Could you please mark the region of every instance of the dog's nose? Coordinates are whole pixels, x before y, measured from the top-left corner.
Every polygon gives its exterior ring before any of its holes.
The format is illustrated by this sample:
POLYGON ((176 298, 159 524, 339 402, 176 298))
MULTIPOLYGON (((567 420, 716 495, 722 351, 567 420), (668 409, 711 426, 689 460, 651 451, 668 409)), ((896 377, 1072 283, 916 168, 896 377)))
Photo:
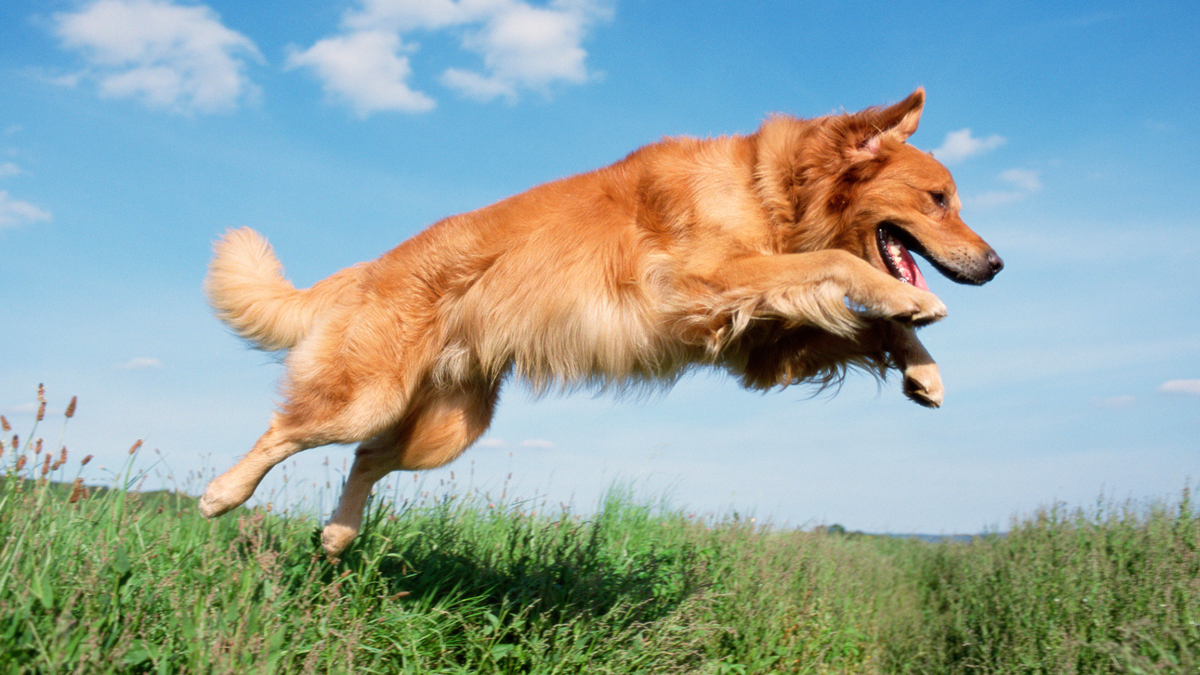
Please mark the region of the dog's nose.
POLYGON ((1003 261, 994 250, 989 250, 986 256, 986 260, 992 275, 994 275, 1003 269, 1004 265, 1003 261))

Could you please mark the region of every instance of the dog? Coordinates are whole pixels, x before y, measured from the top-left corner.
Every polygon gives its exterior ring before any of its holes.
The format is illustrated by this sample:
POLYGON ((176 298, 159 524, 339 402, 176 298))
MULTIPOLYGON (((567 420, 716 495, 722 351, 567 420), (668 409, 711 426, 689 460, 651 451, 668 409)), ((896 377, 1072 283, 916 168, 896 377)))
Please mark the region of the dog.
POLYGON ((250 229, 229 230, 217 244, 205 285, 212 309, 233 331, 262 350, 286 352, 283 402, 263 436, 234 467, 210 483, 199 504, 203 515, 213 518, 247 501, 270 468, 301 450, 332 443, 359 443, 338 507, 322 532, 322 548, 332 559, 356 537, 372 485, 391 471, 432 469, 449 463, 486 432, 506 378, 522 379, 538 392, 592 388, 623 390, 670 386, 690 367, 709 366, 725 370, 754 390, 804 383, 827 387, 854 367, 884 378, 891 369, 903 373, 902 391, 921 406, 939 407, 944 391, 936 364, 916 337, 915 329, 945 317, 946 307, 929 289, 910 252, 917 252, 953 282, 981 285, 1004 267, 1000 256, 960 220, 961 205, 952 176, 934 157, 908 144, 924 108, 925 92, 920 88, 898 104, 811 119, 772 115, 753 134, 709 139, 671 138, 643 147, 608 167, 544 184, 482 209, 442 220, 374 261, 347 268, 305 290, 294 289, 266 240, 250 229))

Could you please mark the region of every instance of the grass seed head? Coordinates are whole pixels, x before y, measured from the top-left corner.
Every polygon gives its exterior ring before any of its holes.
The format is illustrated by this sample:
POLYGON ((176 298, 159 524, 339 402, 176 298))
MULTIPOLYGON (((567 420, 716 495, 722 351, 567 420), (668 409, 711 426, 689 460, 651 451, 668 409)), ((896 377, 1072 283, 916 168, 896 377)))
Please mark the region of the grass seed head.
POLYGON ((83 481, 82 477, 77 477, 72 484, 72 490, 68 500, 69 503, 73 504, 78 502, 79 500, 88 496, 87 488, 83 486, 83 481))
POLYGON ((45 401, 40 401, 36 418, 36 421, 39 422, 43 421, 45 415, 46 405, 45 401))
POLYGON ((49 472, 51 468, 51 464, 52 460, 50 455, 48 452, 45 456, 45 460, 42 467, 41 472, 42 476, 46 476, 49 472))
POLYGON ((6 433, 11 431, 11 427, 7 419, 2 415, 0 415, 0 430, 6 433))
POLYGON ((140 448, 143 444, 143 440, 139 439, 132 445, 128 453, 130 455, 135 454, 140 448))
POLYGON ((70 401, 65 411, 65 417, 68 419, 72 418, 75 412, 76 407, 77 403, 77 397, 73 396, 70 401))
POLYGON ((15 471, 19 472, 23 469, 25 465, 27 460, 26 456, 22 455, 17 460, 15 466, 15 471))

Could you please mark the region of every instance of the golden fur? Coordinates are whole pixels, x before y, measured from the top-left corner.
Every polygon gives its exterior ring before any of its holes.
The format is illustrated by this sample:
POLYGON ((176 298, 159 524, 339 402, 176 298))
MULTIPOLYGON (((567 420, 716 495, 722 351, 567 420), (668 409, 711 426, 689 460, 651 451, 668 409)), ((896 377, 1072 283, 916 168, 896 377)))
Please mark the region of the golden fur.
POLYGON ((808 120, 775 115, 751 135, 702 140, 673 138, 642 148, 609 167, 545 184, 485 208, 443 220, 377 259, 344 270, 305 290, 294 289, 264 238, 249 229, 230 231, 218 242, 205 289, 218 316, 240 335, 265 350, 286 350, 285 402, 251 452, 209 485, 200 506, 206 516, 220 515, 248 499, 269 468, 298 451, 330 443, 361 442, 339 506, 323 533, 323 547, 334 556, 355 537, 372 484, 392 470, 436 468, 454 459, 487 429, 505 377, 516 376, 540 391, 591 386, 621 388, 670 384, 691 366, 708 365, 727 370, 746 387, 762 389, 804 382, 829 384, 854 366, 883 376, 890 368, 904 372, 904 393, 923 406, 940 406, 943 392, 936 365, 917 339, 913 328, 943 318, 946 308, 921 282, 906 247, 914 247, 946 275, 960 282, 985 283, 1003 266, 998 256, 957 216, 960 205, 950 173, 929 155, 907 144, 923 109, 924 91, 920 90, 894 106, 808 120))

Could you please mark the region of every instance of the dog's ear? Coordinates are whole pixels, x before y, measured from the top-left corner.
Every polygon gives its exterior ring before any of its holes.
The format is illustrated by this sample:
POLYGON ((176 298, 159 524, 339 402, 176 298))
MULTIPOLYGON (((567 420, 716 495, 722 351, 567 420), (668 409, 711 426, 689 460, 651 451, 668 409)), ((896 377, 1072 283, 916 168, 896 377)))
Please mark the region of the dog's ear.
POLYGON ((885 138, 903 143, 917 130, 925 99, 925 90, 921 86, 904 100, 886 108, 871 108, 858 113, 861 124, 857 126, 863 130, 863 135, 856 139, 847 157, 852 161, 867 161, 877 156, 885 138))
POLYGON ((877 125, 883 134, 887 134, 899 141, 905 141, 917 130, 925 99, 925 92, 922 86, 908 96, 905 100, 879 111, 877 125))

